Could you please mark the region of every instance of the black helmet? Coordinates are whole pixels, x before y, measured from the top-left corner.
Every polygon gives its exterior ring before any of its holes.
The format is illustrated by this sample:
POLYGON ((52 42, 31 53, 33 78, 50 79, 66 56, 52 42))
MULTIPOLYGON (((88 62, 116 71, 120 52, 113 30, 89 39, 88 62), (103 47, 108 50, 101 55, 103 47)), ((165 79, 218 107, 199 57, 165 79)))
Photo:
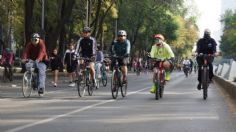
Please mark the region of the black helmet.
POLYGON ((84 27, 83 30, 83 32, 90 32, 92 30, 88 27, 84 27))
POLYGON ((37 33, 33 33, 31 36, 31 38, 40 38, 40 35, 37 33))

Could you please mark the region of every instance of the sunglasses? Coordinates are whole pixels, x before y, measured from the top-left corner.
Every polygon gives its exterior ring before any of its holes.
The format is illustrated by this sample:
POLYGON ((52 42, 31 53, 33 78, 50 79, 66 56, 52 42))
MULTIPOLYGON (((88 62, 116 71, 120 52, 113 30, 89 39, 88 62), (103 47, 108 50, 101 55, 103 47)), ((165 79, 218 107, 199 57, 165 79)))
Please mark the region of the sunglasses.
POLYGON ((122 37, 126 35, 118 35, 118 37, 122 37))
POLYGON ((31 41, 36 42, 40 39, 38 38, 31 38, 31 41))

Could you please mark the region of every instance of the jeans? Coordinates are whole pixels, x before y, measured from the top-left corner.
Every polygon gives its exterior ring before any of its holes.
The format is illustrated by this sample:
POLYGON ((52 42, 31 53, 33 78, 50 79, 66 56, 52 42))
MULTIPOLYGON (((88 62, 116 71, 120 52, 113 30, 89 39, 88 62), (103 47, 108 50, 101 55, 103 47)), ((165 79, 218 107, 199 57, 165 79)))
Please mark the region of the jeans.
POLYGON ((45 91, 45 86, 46 72, 46 67, 45 63, 41 62, 39 62, 37 66, 38 67, 39 81, 39 89, 42 88, 43 88, 43 91, 45 91))
POLYGON ((100 75, 101 77, 101 69, 100 71, 102 64, 97 62, 96 61, 95 68, 96 73, 96 77, 97 79, 100 75))

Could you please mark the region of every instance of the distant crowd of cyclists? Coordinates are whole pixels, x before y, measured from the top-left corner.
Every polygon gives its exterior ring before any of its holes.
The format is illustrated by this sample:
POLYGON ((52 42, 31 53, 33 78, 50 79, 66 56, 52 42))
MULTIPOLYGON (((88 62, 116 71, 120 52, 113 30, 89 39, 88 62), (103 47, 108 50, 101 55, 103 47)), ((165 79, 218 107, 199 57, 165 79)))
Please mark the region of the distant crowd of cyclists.
MULTIPOLYGON (((102 65, 106 65, 106 70, 112 69, 116 62, 113 56, 119 56, 118 62, 121 67, 122 76, 122 80, 125 84, 127 81, 128 66, 133 67, 134 71, 137 72, 152 70, 153 72, 153 85, 151 88, 150 92, 154 93, 156 89, 155 85, 157 67, 158 63, 148 58, 153 58, 165 60, 162 63, 165 70, 165 80, 168 81, 170 80, 170 73, 174 70, 180 70, 197 71, 198 67, 203 64, 202 58, 197 56, 200 53, 217 55, 216 46, 217 45, 214 39, 210 37, 210 29, 205 29, 203 38, 199 39, 197 43, 197 47, 193 59, 186 58, 178 62, 175 60, 175 56, 170 46, 166 43, 165 38, 162 34, 153 34, 154 43, 151 48, 150 52, 148 52, 146 57, 130 57, 131 49, 130 42, 127 38, 127 32, 124 30, 119 30, 115 39, 110 46, 110 53, 109 57, 105 57, 103 52, 101 46, 97 45, 96 39, 91 36, 91 29, 88 27, 83 27, 80 38, 77 42, 71 42, 67 44, 67 49, 64 54, 64 56, 59 56, 58 53, 59 52, 56 47, 51 54, 47 54, 46 49, 45 42, 38 33, 33 33, 30 41, 25 48, 21 58, 22 63, 26 63, 30 59, 35 61, 38 71, 39 77, 38 94, 44 94, 45 90, 46 69, 49 62, 50 62, 50 67, 53 74, 53 86, 56 87, 58 86, 58 74, 61 67, 65 68, 67 72, 69 82, 68 86, 73 87, 75 86, 76 75, 76 71, 79 67, 79 65, 85 63, 77 58, 89 58, 90 74, 91 79, 93 84, 95 85, 95 72, 100 70, 102 65)), ((12 69, 13 59, 13 52, 8 48, 6 48, 3 53, 1 58, 1 62, 2 66, 12 69)), ((209 66, 209 79, 212 80, 213 76, 213 71, 212 62, 214 58, 212 56, 209 66)), ((197 87, 201 91, 201 73, 198 69, 198 79, 199 83, 197 87)))

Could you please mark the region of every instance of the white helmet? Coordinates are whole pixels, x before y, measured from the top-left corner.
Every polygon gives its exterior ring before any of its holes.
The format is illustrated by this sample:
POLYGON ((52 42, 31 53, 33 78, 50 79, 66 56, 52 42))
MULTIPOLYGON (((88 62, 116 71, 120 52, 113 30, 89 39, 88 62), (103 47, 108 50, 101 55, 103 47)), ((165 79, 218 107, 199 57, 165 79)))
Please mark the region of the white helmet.
POLYGON ((120 35, 125 36, 127 36, 127 34, 125 30, 119 30, 117 35, 120 36, 120 35))

